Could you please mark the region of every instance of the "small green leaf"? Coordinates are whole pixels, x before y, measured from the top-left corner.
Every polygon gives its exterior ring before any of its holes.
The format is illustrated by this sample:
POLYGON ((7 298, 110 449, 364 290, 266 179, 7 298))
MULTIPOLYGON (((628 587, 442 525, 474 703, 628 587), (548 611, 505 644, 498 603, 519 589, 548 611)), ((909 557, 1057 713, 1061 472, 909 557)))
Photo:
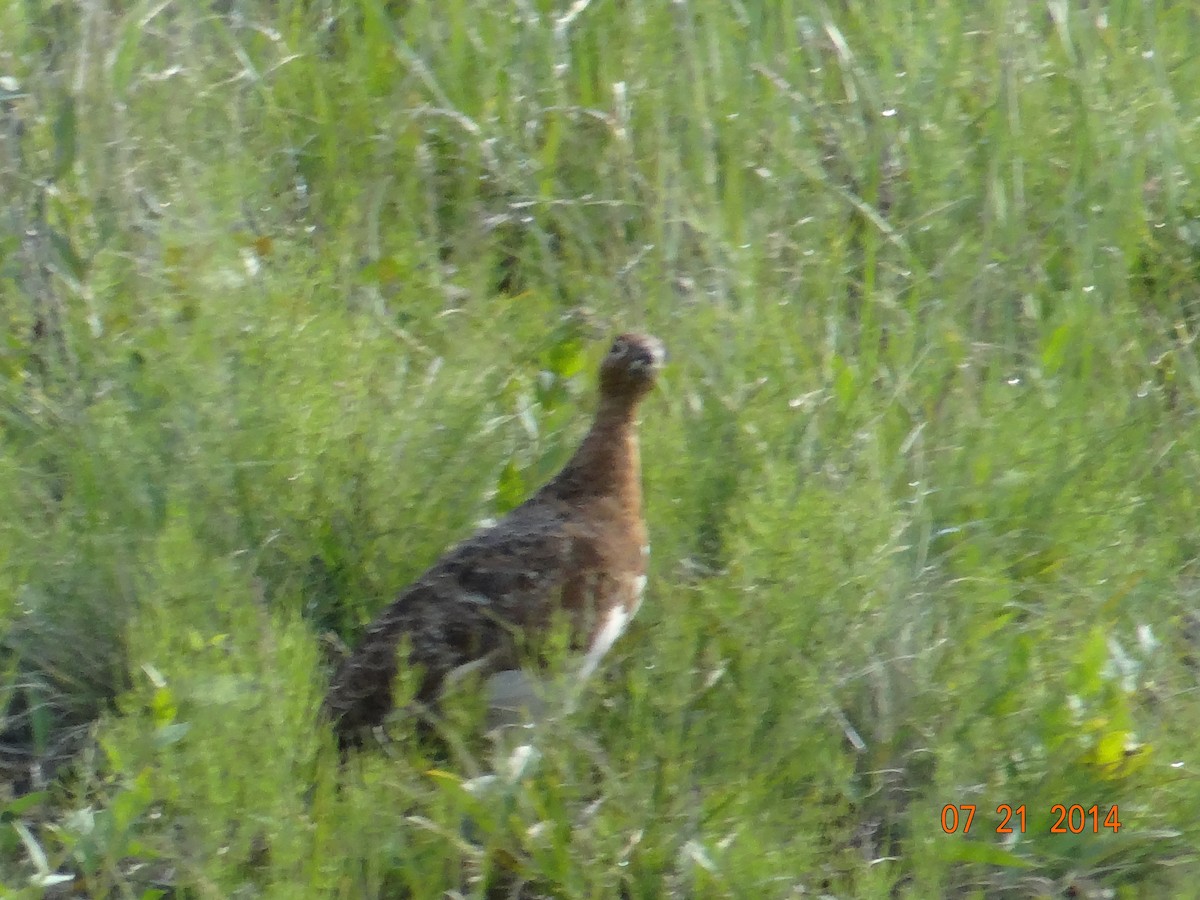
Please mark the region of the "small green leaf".
POLYGON ((155 690, 152 700, 152 711, 154 724, 160 727, 168 725, 174 721, 177 715, 177 708, 172 691, 169 687, 162 687, 155 690))
POLYGON ((525 498, 527 491, 527 487, 525 479, 515 460, 511 457, 503 468, 497 480, 496 488, 495 505, 498 512, 505 513, 519 505, 525 498))
MULTIPOLYGON (((113 823, 118 830, 123 833, 132 827, 142 816, 151 805, 153 798, 153 794, 150 784, 150 775, 148 770, 143 770, 133 781, 127 790, 123 790, 114 797, 110 805, 110 809, 113 823)), ((156 737, 156 743, 161 747, 178 741, 187 730, 186 722, 160 730, 156 737), (164 737, 164 732, 170 729, 172 733, 169 737, 164 737)))
POLYGON ((951 844, 946 855, 947 860, 958 862, 971 862, 1008 867, 1029 868, 1033 863, 1016 854, 995 845, 971 840, 965 840, 951 844))
POLYGON ((834 374, 833 379, 833 388, 842 411, 848 410, 852 405, 857 393, 858 387, 854 371, 841 357, 835 357, 833 361, 834 374))
MULTIPOLYGON (((394 256, 385 256, 367 264, 362 267, 359 274, 363 281, 367 283, 385 285, 397 282, 401 278, 403 273, 401 267, 394 256)), ((259 251, 260 255, 268 255, 259 251)))
POLYGON ((118 95, 123 94, 128 90, 138 57, 139 41, 141 30, 135 25, 136 17, 131 16, 128 25, 123 31, 119 44, 110 58, 111 81, 115 91, 118 95))
POLYGON ((1053 375, 1060 371, 1066 361, 1067 351, 1072 338, 1074 330, 1070 324, 1063 324, 1053 331, 1046 343, 1042 353, 1042 359, 1043 367, 1047 373, 1053 375))
POLYGON ((574 377, 584 370, 586 363, 586 358, 584 342, 577 336, 568 336, 554 344, 544 356, 544 367, 558 378, 564 380, 574 377))
POLYGON ((0 811, 0 823, 5 823, 20 816, 49 798, 49 793, 45 791, 37 791, 21 796, 6 804, 0 811))
POLYGON ((77 120, 75 99, 69 94, 64 94, 62 98, 53 128, 55 147, 55 161, 52 177, 57 181, 70 172, 77 156, 77 120))
POLYGON ((14 234, 0 236, 0 267, 2 267, 7 260, 20 246, 20 239, 14 234))
POLYGON ((46 704, 37 696, 31 696, 30 701, 30 721, 34 746, 39 754, 44 752, 48 745, 52 724, 52 716, 46 704))
POLYGON ((1076 656, 1070 677, 1073 692, 1085 697, 1095 696, 1103 686, 1103 672, 1108 659, 1108 650, 1107 635, 1104 629, 1095 625, 1090 631, 1084 644, 1076 656))
POLYGON ((77 252, 71 242, 69 237, 57 230, 52 229, 49 234, 51 242, 61 263, 65 266, 71 276, 77 281, 82 281, 87 273, 87 264, 77 252))

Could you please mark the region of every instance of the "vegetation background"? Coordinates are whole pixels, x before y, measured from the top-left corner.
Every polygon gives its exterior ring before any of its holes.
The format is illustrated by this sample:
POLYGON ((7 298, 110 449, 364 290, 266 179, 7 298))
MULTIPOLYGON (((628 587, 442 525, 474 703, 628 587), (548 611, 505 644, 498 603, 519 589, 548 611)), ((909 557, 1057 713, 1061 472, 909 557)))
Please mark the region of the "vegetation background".
POLYGON ((0 6, 0 755, 0 892, 12 897, 1082 897, 1197 896, 1200 871, 1200 604, 1196 334, 1200 328, 1200 7, 1174 1, 838 0, 210 0, 15 0, 0 6), (478 712, 466 697, 449 711, 462 739, 439 752, 405 736, 340 770, 316 714, 334 634, 351 643, 371 614, 477 520, 510 508, 563 461, 587 423, 593 368, 611 333, 634 326, 663 336, 674 357, 646 411, 643 454, 654 554, 647 603, 574 716, 529 736, 542 758, 520 771, 471 732, 478 712), (1055 803, 1091 810, 1081 834, 1053 833, 1055 803), (1001 835, 1001 804, 1026 811, 1001 835), (470 779, 500 767, 490 793, 470 779))

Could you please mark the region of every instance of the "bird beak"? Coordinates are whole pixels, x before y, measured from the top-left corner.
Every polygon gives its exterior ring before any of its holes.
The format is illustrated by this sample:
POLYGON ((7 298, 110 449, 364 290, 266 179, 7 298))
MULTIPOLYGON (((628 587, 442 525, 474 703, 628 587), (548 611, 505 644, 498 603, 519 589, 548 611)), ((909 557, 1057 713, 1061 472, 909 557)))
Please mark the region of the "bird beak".
POLYGON ((661 342, 655 341, 650 350, 650 358, 637 360, 632 367, 640 374, 646 370, 657 371, 661 369, 667 360, 667 353, 665 347, 661 342))

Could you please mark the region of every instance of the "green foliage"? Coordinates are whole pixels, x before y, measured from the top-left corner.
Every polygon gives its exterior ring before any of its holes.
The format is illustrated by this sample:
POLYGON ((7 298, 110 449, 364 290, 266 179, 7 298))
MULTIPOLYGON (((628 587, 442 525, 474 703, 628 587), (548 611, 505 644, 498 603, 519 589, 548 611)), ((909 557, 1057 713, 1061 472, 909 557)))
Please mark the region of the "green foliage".
POLYGON ((0 696, 0 890, 7 895, 167 896, 400 896, 932 896, 1184 896, 1195 882, 1200 795, 1192 763, 1197 728, 1197 454, 1200 80, 1188 4, 857 3, 533 3, 232 0, 220 4, 13 3, 0 11, 0 696), (653 555, 647 606, 573 714, 525 734, 533 756, 482 741, 471 691, 453 701, 437 748, 397 725, 395 743, 339 767, 316 713, 331 662, 321 648, 357 637, 364 622, 448 544, 520 502, 562 463, 585 424, 595 363, 612 331, 644 327, 665 338, 672 361, 647 409, 642 448, 653 555), (1052 834, 1054 804, 1119 810, 1120 831, 1052 834), (943 832, 945 806, 978 808, 970 834, 943 832), (1027 808, 1025 832, 996 834, 1000 805, 1027 808))

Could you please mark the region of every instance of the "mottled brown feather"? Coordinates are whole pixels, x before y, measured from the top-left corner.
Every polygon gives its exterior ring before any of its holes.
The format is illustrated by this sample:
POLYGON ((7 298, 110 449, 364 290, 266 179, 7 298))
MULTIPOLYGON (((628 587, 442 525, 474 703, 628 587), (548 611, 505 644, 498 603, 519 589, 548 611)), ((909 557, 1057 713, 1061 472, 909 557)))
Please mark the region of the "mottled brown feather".
POLYGON ((406 635, 411 648, 408 663, 420 671, 417 699, 427 704, 436 700, 451 673, 476 662, 484 674, 517 667, 520 638, 547 629, 559 610, 566 612, 577 644, 596 642, 606 611, 620 604, 630 616, 636 610, 646 563, 647 532, 643 521, 636 416, 637 406, 652 387, 665 356, 661 343, 649 335, 619 335, 600 367, 598 407, 593 424, 575 454, 558 475, 506 517, 452 548, 398 597, 370 625, 357 649, 343 661, 332 681, 324 707, 343 747, 355 742, 361 730, 381 723, 393 707, 392 686, 398 671, 398 650, 406 635))

